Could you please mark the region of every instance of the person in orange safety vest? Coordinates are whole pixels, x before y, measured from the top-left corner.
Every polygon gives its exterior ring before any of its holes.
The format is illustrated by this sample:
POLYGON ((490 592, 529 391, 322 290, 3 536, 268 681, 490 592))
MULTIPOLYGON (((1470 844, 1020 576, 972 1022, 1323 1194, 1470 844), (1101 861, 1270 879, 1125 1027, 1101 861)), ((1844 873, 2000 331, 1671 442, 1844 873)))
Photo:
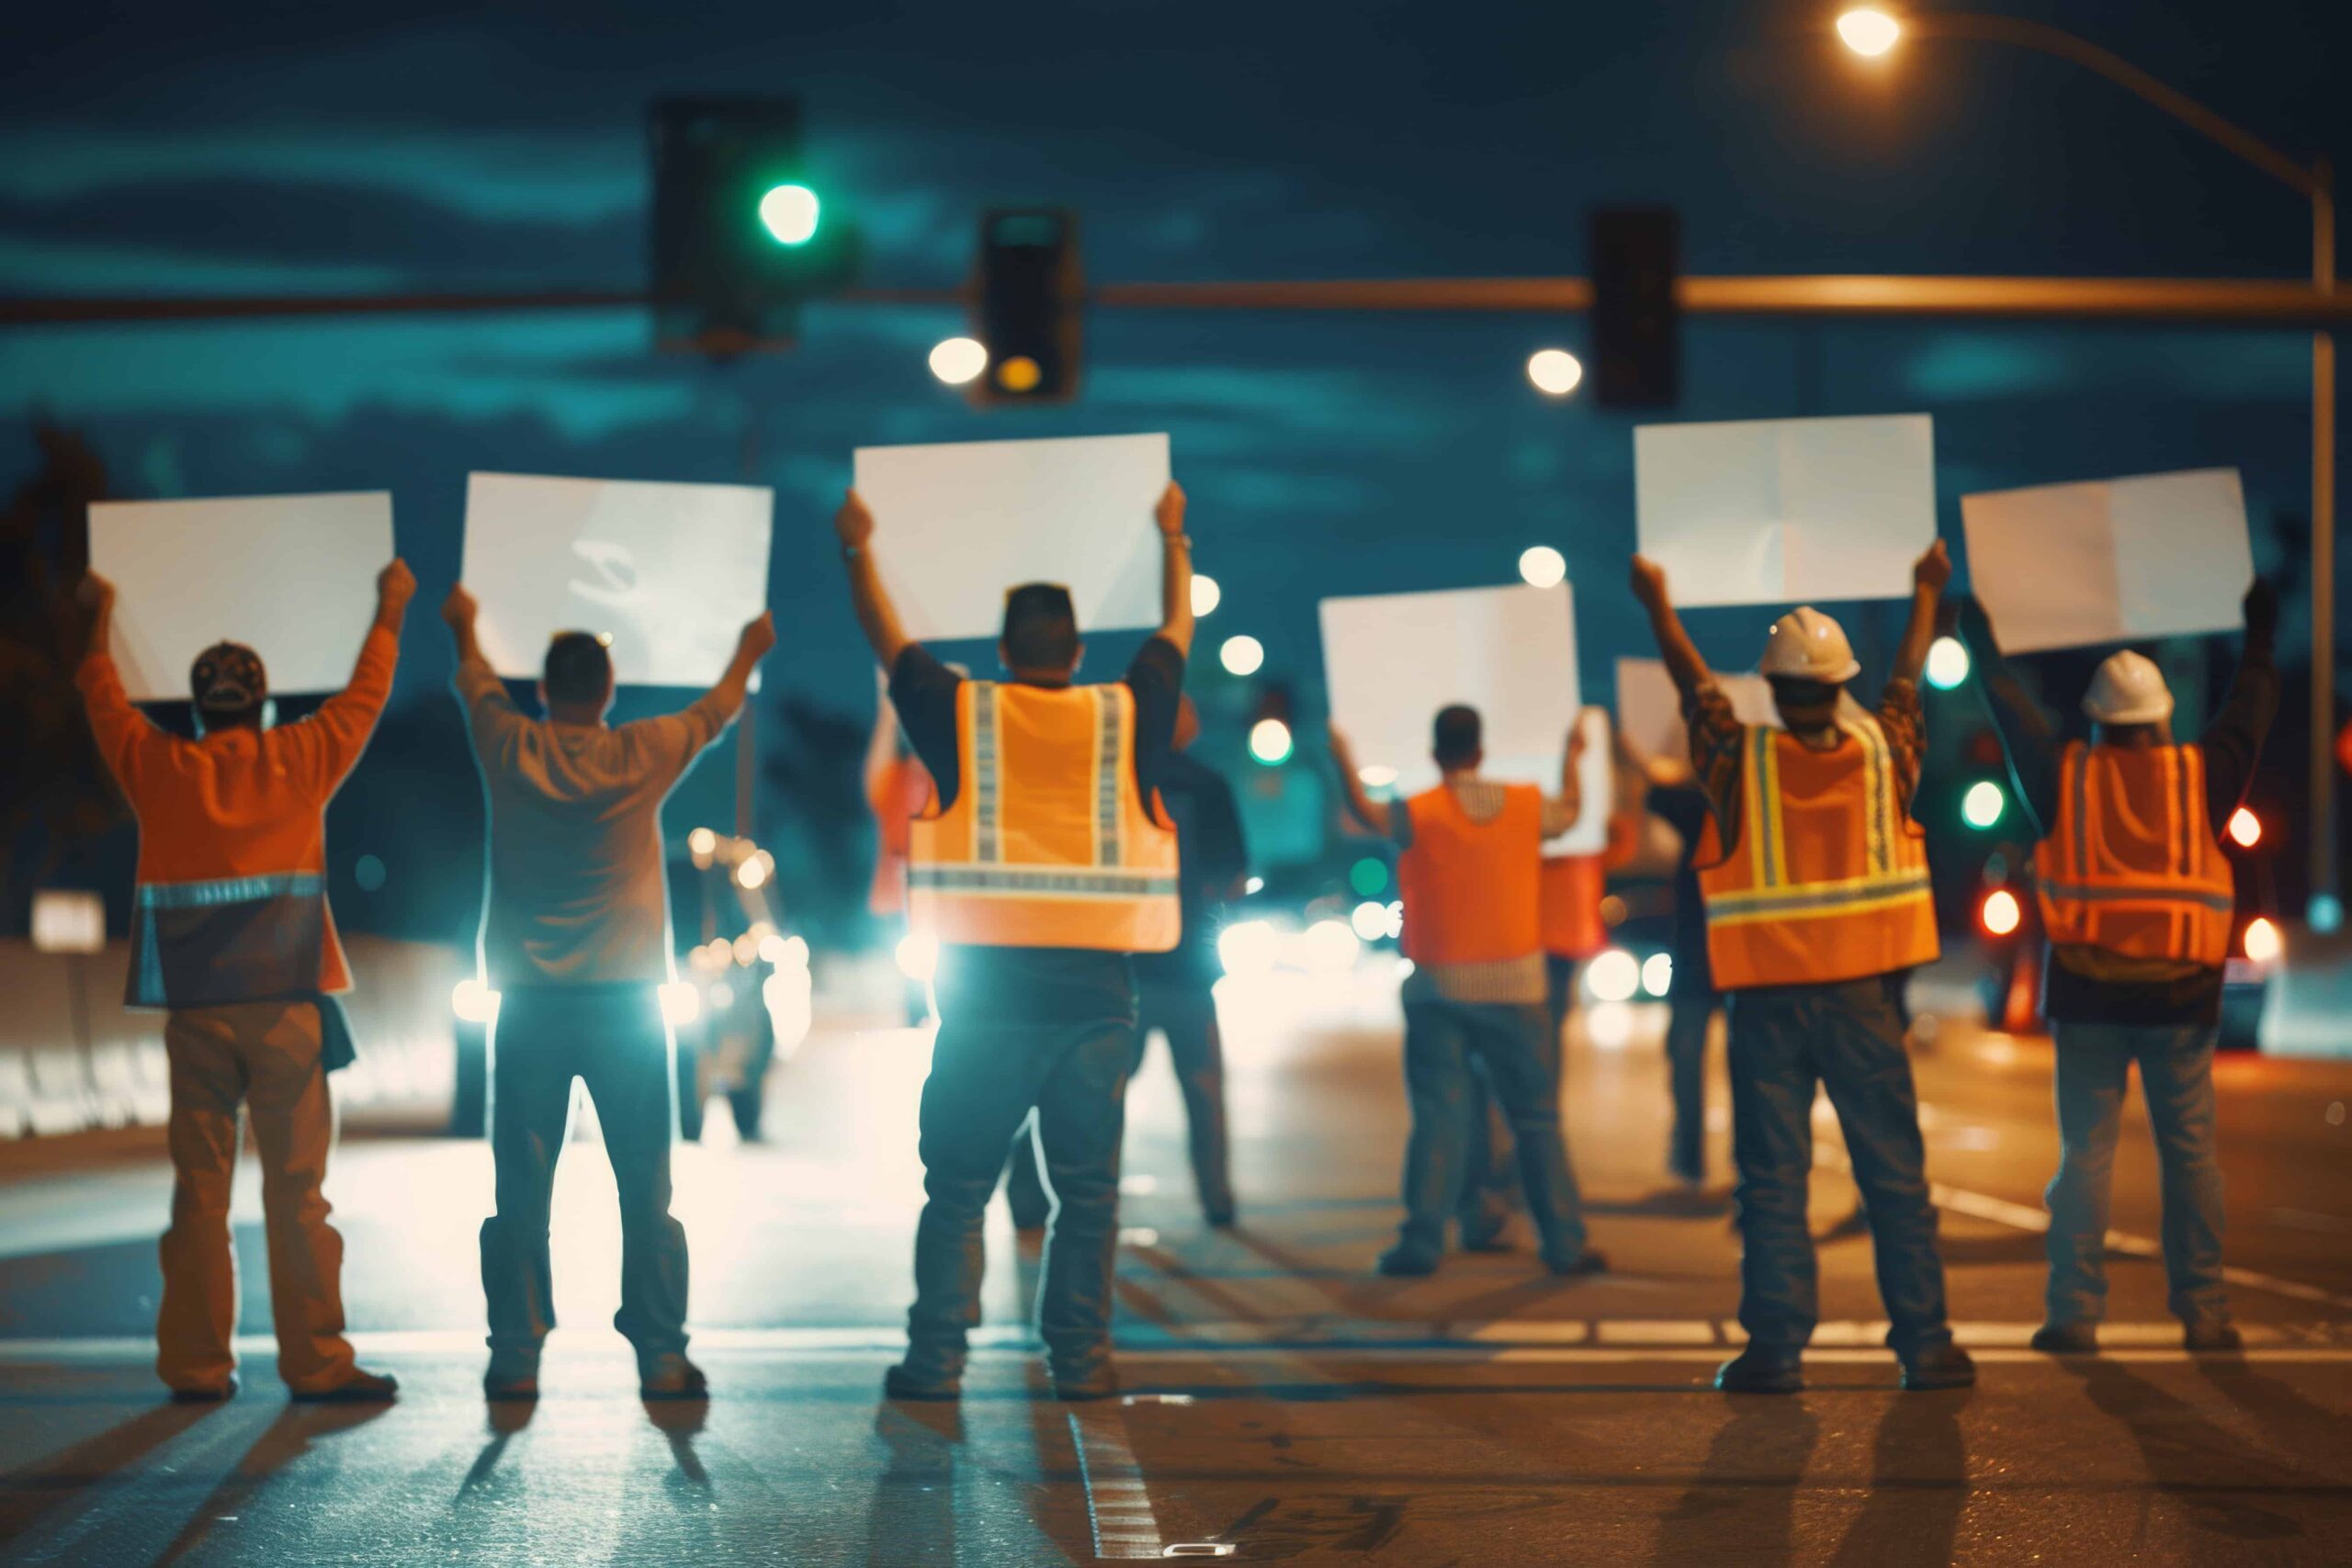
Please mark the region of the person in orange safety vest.
POLYGON ((908 1353, 884 1380, 890 1398, 946 1400, 959 1397, 969 1326, 978 1320, 982 1218, 1014 1134, 1030 1115, 1054 1201, 1037 1319, 1055 1393, 1065 1401, 1112 1398, 1119 1390, 1108 1337, 1125 1083, 1135 1056, 1138 1005, 1131 953, 1171 950, 1181 930, 1177 838, 1150 785, 1171 745, 1193 622, 1183 493, 1170 484, 1155 510, 1162 548, 1162 622, 1117 683, 1075 684, 1083 649, 1069 590, 1035 582, 1008 592, 999 649, 1008 681, 961 679, 903 632, 873 558, 874 517, 853 490, 835 520, 859 624, 889 677, 888 697, 935 786, 932 804, 909 832, 909 899, 912 927, 941 943, 935 987, 940 1022, 920 1112, 926 1201, 918 1227, 908 1353))
POLYGON ((1939 944, 1922 834, 1909 815, 1925 737, 1917 682, 1925 662, 1951 561, 1939 540, 1917 562, 1908 623, 1878 710, 1863 711, 1844 690, 1860 670, 1840 626, 1808 606, 1776 621, 1762 661, 1781 725, 1743 725, 1682 626, 1659 566, 1636 555, 1631 581, 1680 693, 1694 768, 1710 801, 1698 859, 1714 984, 1728 995, 1736 1195, 1743 1243, 1741 1321, 1749 1343, 1717 1372, 1725 1392, 1793 1392, 1803 1387, 1802 1352, 1817 1321, 1816 1264, 1806 1218, 1815 1086, 1825 1087, 1838 1117, 1873 1236, 1878 1279, 1905 1390, 1971 1384, 1974 1365, 1951 1339, 1913 1081, 1890 977, 1938 957, 1939 944))

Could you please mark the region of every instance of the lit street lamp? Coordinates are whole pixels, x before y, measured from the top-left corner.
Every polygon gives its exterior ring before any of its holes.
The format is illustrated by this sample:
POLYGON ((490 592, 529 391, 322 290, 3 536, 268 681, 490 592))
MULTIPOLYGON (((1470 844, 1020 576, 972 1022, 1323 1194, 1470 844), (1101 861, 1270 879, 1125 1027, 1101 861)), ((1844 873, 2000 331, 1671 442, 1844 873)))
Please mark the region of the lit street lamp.
MULTIPOLYGON (((1849 50, 1867 57, 1883 57, 1906 37, 1955 39, 2012 45, 2063 59, 2098 73, 2303 195, 2312 208, 2312 289, 2323 298, 2335 293, 2335 234, 2331 166, 2324 157, 2301 164, 2195 100, 2098 45, 2047 24, 1989 14, 1927 11, 1905 18, 1874 7, 1860 7, 1838 16, 1835 28, 1849 50)), ((2335 382, 2334 335, 2323 326, 2312 336, 2312 754, 2310 770, 2312 918, 2316 925, 2340 919, 2335 826, 2335 779, 2324 738, 2335 730, 2334 680, 2335 465, 2335 382)))

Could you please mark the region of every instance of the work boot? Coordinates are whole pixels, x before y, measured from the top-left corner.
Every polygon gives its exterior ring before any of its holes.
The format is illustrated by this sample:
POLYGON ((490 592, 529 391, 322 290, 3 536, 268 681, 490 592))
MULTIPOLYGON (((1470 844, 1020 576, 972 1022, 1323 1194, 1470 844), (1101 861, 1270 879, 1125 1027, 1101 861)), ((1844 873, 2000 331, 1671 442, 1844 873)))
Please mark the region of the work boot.
POLYGON ((1233 1228, 1237 1223, 1237 1210, 1233 1201, 1229 1198, 1222 1202, 1204 1205, 1204 1222, 1213 1229, 1226 1230, 1233 1228))
POLYGON ((964 1356, 962 1349, 944 1349, 912 1341, 901 1361, 887 1370, 883 1384, 886 1396, 894 1400, 922 1402, 951 1402, 960 1399, 964 1356))
POLYGON ((1948 1341, 1901 1357, 1901 1388, 1909 1393, 1971 1387, 1976 1382, 1976 1369, 1972 1358, 1965 1350, 1948 1341))
POLYGON ((1547 1251, 1544 1258, 1545 1266, 1553 1275, 1562 1277, 1578 1277, 1595 1275, 1606 1272, 1609 1267, 1605 1253, 1588 1246, 1573 1256, 1564 1256, 1547 1251))
POLYGON ((2045 1324, 2036 1330, 2030 1340, 2031 1349, 2052 1355, 2085 1355, 2098 1353, 2097 1325, 2090 1323, 2045 1323, 2045 1324))
POLYGON ((1107 1352, 1075 1364, 1049 1363, 1049 1373, 1055 1399, 1064 1403, 1085 1403, 1114 1398, 1120 1394, 1120 1384, 1114 1365, 1107 1352))
POLYGON ((1460 1243, 1463 1250, 1469 1253, 1487 1255, 1507 1254, 1514 1250, 1509 1217, 1505 1216, 1490 1224, 1464 1222, 1461 1226, 1460 1243))
POLYGON ((241 1386, 237 1378, 232 1375, 220 1383, 175 1387, 170 1390, 170 1402, 179 1404, 198 1404, 221 1403, 236 1396, 241 1386))
POLYGON ((1381 1254, 1377 1263, 1377 1271, 1383 1276, 1403 1278, 1434 1275, 1439 1266, 1440 1258, 1435 1252, 1413 1244, 1401 1242, 1381 1254))
POLYGON ((1720 1366, 1713 1383, 1717 1390, 1727 1393, 1795 1393, 1804 1389, 1801 1350, 1765 1346, 1752 1342, 1735 1358, 1720 1366))
POLYGON ((483 1379, 484 1395, 489 1400, 531 1400, 538 1397, 540 1355, 537 1349, 498 1348, 492 1350, 483 1379))
POLYGON ((2183 1338, 2184 1348, 2190 1352, 2230 1352, 2244 1349, 2244 1337, 2235 1325, 2226 1321, 2189 1324, 2185 1326, 2183 1338))
POLYGON ((695 1400, 707 1397, 708 1386, 705 1374, 683 1352, 672 1351, 639 1355, 641 1399, 695 1400))
POLYGON ((295 1403, 316 1404, 351 1404, 390 1403, 397 1397, 397 1380, 389 1374, 376 1374, 355 1367, 338 1382, 317 1390, 289 1389, 289 1399, 295 1403))

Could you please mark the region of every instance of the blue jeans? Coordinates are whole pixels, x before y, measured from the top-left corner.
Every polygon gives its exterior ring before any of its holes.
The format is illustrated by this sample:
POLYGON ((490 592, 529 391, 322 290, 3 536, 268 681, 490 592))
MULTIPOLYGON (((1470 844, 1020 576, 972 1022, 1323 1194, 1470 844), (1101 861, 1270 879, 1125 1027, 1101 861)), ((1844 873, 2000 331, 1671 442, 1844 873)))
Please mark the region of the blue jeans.
POLYGON ((1007 1163, 1007 1149, 1035 1110, 1036 1139, 1053 1201, 1036 1323, 1053 1366, 1061 1372, 1083 1376, 1108 1355, 1125 1087, 1135 1047, 1134 992, 1040 1015, 1031 999, 985 983, 940 987, 940 1023, 921 1103, 919 1151, 925 1169, 926 1201, 917 1227, 909 1363, 927 1377, 952 1377, 963 1370, 968 1327, 979 1322, 984 1210, 1007 1163))
POLYGON ((1937 1217, 1928 1197, 1914 1083, 1899 1020, 1883 978, 1754 988, 1729 993, 1729 1046, 1738 1223, 1743 1235, 1741 1324, 1755 1344, 1792 1351, 1806 1344, 1817 1322, 1817 1269, 1805 1211, 1813 1157, 1811 1114, 1817 1084, 1826 1089, 1839 1122, 1872 1233, 1878 1284, 1890 1321, 1888 1344, 1905 1357, 1950 1341, 1943 1272, 1936 1248, 1937 1217))
POLYGON ((1428 1000, 1406 1005, 1405 1067, 1413 1120, 1405 1165, 1403 1247, 1434 1255, 1442 1250, 1447 1223, 1459 1210, 1467 1179, 1471 1118, 1484 1113, 1471 1061, 1478 1060, 1509 1122, 1529 1213, 1547 1261, 1572 1262, 1581 1257, 1587 1242, 1579 1193, 1567 1160, 1559 1118, 1559 1043, 1546 1037, 1546 1010, 1542 1004, 1517 1005, 1428 1000))
POLYGON ((1705 1173, 1705 1060, 1708 1030, 1722 999, 1713 991, 1695 987, 1686 991, 1681 973, 1677 970, 1665 1035, 1665 1052, 1669 1066, 1672 1109, 1669 1165, 1675 1174, 1693 1181, 1702 1180, 1705 1173))
POLYGON ((2186 1325, 2215 1325, 2229 1319, 2222 1279, 2223 1183, 2216 1151, 2216 1110, 2211 1067, 2219 1027, 2213 1024, 2125 1025, 2061 1019, 2054 1021, 2056 1107, 2062 1140, 2061 1164, 2045 1194, 2049 1209, 2047 1317, 2052 1324, 2095 1324, 2104 1315, 2107 1283, 2102 1261, 2121 1110, 2132 1064, 2136 1060, 2161 1167, 2162 1236, 2171 1309, 2186 1325))

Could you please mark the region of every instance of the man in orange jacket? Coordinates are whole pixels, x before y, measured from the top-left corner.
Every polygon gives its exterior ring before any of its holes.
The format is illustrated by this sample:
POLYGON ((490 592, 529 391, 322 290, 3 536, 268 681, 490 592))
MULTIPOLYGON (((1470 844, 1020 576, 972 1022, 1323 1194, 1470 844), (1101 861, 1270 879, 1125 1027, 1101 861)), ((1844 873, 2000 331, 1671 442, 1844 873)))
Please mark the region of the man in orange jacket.
POLYGON ((1393 1276, 1430 1275, 1440 1265, 1448 1219, 1460 1217, 1472 1125, 1484 1111, 1471 1062, 1478 1059, 1511 1128, 1527 1206, 1547 1268, 1560 1275, 1595 1274, 1607 1267, 1601 1254, 1589 1246, 1559 1122, 1559 1039, 1547 1030, 1540 887, 1542 842, 1570 830, 1580 812, 1576 769, 1583 736, 1572 730, 1560 795, 1482 778, 1483 725, 1477 710, 1456 705, 1435 716, 1432 751, 1442 782, 1384 812, 1369 796, 1345 738, 1334 728, 1330 740, 1345 806, 1362 827, 1398 843, 1405 952, 1415 966, 1405 983, 1405 1065, 1412 1113, 1402 1193, 1408 1213, 1398 1242, 1379 1259, 1380 1272, 1393 1276))
POLYGON ((1698 858, 1714 984, 1728 995, 1738 1220, 1743 1237, 1741 1322, 1749 1344, 1716 1378, 1725 1392, 1787 1393, 1803 1388, 1802 1354, 1818 1318, 1816 1264, 1806 1218, 1815 1086, 1826 1086, 1840 1123, 1872 1232, 1879 1284, 1906 1390, 1972 1384, 1973 1363, 1951 1340, 1912 1076, 1889 980, 1939 953, 1922 834, 1908 815, 1925 739, 1917 686, 1951 564, 1939 540, 1917 562, 1909 619, 1878 710, 1866 713, 1844 690, 1860 668, 1836 621, 1805 606, 1774 623, 1762 662, 1782 727, 1743 725, 1675 615, 1662 569, 1636 555, 1631 580, 1680 693, 1694 766, 1712 809, 1698 858))
POLYGON ((1008 592, 999 652, 1011 678, 1003 682, 961 679, 903 632, 873 558, 874 517, 853 490, 835 520, 860 627, 890 676, 889 697, 936 788, 933 806, 910 835, 910 922, 942 942, 936 987, 940 1021, 920 1111, 926 1201, 918 1229, 907 1357, 885 1377, 889 1397, 927 1401, 959 1398, 968 1327, 978 1319, 982 1217, 1014 1134, 1032 1112, 1054 1203, 1037 1316, 1056 1396, 1069 1401, 1116 1395, 1109 1334, 1125 1086, 1134 1059, 1138 1006, 1131 953, 1173 949, 1181 928, 1176 834, 1150 785, 1170 747, 1193 624, 1183 492, 1170 484, 1155 511, 1162 543, 1163 620, 1117 684, 1074 684, 1083 649, 1068 590, 1053 584, 1024 584, 1008 592))
POLYGON ((168 1010, 164 1039, 170 1078, 168 1145, 175 1173, 171 1226, 162 1239, 157 1372, 179 1402, 218 1401, 234 1395, 238 1283, 228 1220, 242 1103, 259 1155, 278 1370, 296 1401, 381 1402, 395 1397, 394 1379, 358 1369, 346 1337, 340 1287, 342 1244, 322 1190, 334 1129, 327 1074, 352 1059, 348 1028, 335 997, 352 985, 325 893, 324 807, 360 757, 390 693, 413 577, 397 558, 379 576, 378 609, 349 684, 302 721, 276 728, 264 664, 249 647, 223 642, 199 655, 190 674, 198 736, 191 741, 159 729, 131 705, 109 652, 114 588, 94 575, 92 640, 77 677, 98 748, 138 818, 140 840, 128 1005, 168 1010))

